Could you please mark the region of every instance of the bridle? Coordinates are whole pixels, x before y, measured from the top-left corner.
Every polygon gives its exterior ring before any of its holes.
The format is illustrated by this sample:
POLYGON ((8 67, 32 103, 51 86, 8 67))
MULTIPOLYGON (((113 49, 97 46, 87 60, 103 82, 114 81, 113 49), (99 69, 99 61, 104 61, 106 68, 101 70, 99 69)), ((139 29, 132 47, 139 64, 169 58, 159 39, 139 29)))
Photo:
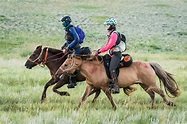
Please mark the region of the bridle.
MULTIPOLYGON (((41 63, 40 60, 41 62, 41 57, 43 53, 43 48, 42 51, 41 51, 39 56, 34 60, 33 60, 29 58, 28 60, 33 63, 37 65, 41 63)), ((48 51, 48 47, 46 50, 45 58, 47 59, 48 51)))
POLYGON ((59 53, 59 54, 49 57, 48 56, 48 52, 49 48, 46 48, 45 55, 44 54, 44 58, 42 61, 41 57, 44 51, 42 48, 42 52, 41 50, 40 54, 35 60, 31 60, 30 57, 28 60, 33 63, 37 65, 41 65, 39 66, 44 67, 45 66, 48 61, 49 63, 49 59, 51 61, 57 60, 62 58, 68 54, 68 52, 66 52, 62 57, 55 59, 51 60, 48 58, 53 58, 53 57, 58 55, 62 53, 59 53))

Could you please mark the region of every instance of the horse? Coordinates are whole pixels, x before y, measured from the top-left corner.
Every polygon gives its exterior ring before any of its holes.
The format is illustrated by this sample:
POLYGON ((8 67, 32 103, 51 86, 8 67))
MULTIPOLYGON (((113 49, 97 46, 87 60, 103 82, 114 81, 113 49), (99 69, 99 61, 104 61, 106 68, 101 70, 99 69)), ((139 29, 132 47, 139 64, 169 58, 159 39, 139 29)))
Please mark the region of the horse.
MULTIPOLYGON (((163 100, 167 105, 172 106, 176 106, 173 102, 168 100, 164 92, 161 88, 156 85, 156 77, 158 77, 161 85, 161 81, 162 82, 166 92, 168 96, 173 95, 171 96, 175 97, 179 96, 180 92, 178 85, 174 78, 173 79, 172 74, 166 71, 157 63, 152 63, 140 61, 135 61, 128 67, 126 67, 120 68, 120 72, 118 78, 118 85, 121 89, 122 88, 130 86, 134 84, 140 84, 141 87, 150 95, 151 99, 151 105, 152 109, 154 107, 155 93, 159 94, 163 99, 163 100)), ((56 72, 56 76, 59 76, 66 73, 73 73, 77 70, 78 70, 86 77, 86 81, 87 85, 84 95, 83 95, 81 100, 79 103, 78 107, 80 107, 86 99, 93 88, 94 87, 99 88, 97 89, 102 89, 110 101, 112 105, 113 108, 116 109, 116 105, 113 100, 113 98, 109 89, 109 84, 108 82, 110 81, 106 74, 105 68, 103 64, 103 57, 101 56, 84 56, 70 55, 66 60, 60 67, 56 72)))
MULTIPOLYGON (((69 80, 67 75, 62 78, 64 79, 60 79, 54 78, 54 75, 57 70, 63 63, 66 60, 68 53, 65 53, 61 50, 56 49, 47 47, 42 48, 42 46, 37 46, 33 53, 30 56, 27 60, 25 64, 26 68, 31 69, 36 66, 39 65, 40 65, 43 67, 46 65, 50 71, 51 77, 51 79, 45 84, 41 99, 41 103, 43 103, 46 97, 46 93, 49 86, 56 84, 53 88, 52 90, 56 93, 62 96, 70 96, 70 94, 68 92, 64 91, 60 91, 56 90, 58 89, 64 85, 69 83, 69 80)), ((82 75, 79 73, 77 73, 76 77, 76 81, 80 82, 85 81, 86 78, 82 75)), ((90 94, 96 93, 94 98, 93 101, 99 96, 100 92, 100 90, 94 89, 90 94)))

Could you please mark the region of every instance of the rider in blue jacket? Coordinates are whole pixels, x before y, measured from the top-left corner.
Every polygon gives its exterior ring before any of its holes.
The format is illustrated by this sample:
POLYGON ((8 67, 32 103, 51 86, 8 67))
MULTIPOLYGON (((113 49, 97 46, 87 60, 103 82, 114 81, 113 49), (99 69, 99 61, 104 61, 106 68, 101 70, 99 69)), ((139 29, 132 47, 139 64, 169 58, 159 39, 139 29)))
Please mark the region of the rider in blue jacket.
POLYGON ((71 20, 70 16, 64 16, 61 20, 64 27, 65 33, 65 38, 66 42, 65 43, 62 47, 62 49, 65 49, 69 51, 72 51, 76 54, 80 54, 80 49, 81 47, 79 42, 80 40, 79 36, 76 31, 75 27, 71 24, 71 20))
MULTIPOLYGON (((71 24, 71 20, 70 16, 64 16, 61 20, 62 23, 64 27, 65 33, 65 40, 66 40, 65 44, 60 48, 66 52, 70 52, 70 53, 74 52, 74 54, 80 54, 81 48, 79 41, 80 40, 79 36, 76 31, 75 27, 71 24)), ((76 75, 70 75, 69 78, 69 83, 67 87, 70 88, 74 88, 76 85, 76 75)))

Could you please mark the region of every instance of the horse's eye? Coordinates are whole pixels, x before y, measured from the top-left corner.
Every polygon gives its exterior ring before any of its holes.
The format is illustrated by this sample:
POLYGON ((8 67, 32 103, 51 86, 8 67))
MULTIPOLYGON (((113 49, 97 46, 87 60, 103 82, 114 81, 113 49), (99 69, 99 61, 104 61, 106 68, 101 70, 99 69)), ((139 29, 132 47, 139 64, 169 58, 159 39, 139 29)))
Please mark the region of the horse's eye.
POLYGON ((35 55, 37 54, 33 54, 33 57, 37 56, 35 55))

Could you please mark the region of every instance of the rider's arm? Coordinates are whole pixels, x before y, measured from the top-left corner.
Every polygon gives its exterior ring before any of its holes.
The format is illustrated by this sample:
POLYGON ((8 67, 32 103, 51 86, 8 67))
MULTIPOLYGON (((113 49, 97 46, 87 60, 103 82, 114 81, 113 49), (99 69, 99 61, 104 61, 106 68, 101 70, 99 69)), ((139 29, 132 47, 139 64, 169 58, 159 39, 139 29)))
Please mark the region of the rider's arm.
POLYGON ((72 27, 69 29, 71 33, 73 36, 74 40, 68 45, 68 49, 72 49, 78 44, 80 39, 74 27, 72 27))
POLYGON ((109 39, 108 38, 108 42, 101 48, 100 49, 99 51, 100 53, 105 52, 109 50, 114 46, 115 46, 118 36, 117 33, 112 33, 109 39))
POLYGON ((60 48, 62 49, 66 48, 68 45, 68 43, 66 41, 63 46, 60 48))

